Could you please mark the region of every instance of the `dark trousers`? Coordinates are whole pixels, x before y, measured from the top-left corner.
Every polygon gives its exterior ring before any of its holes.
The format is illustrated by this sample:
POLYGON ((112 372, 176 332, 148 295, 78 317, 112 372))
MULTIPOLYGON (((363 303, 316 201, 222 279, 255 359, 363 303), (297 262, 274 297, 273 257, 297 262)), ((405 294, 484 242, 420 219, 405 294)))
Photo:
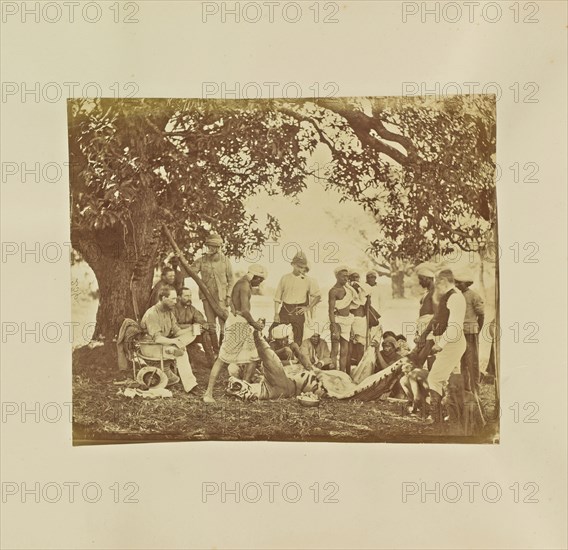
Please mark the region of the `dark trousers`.
POLYGON ((210 332, 205 331, 196 337, 194 341, 188 345, 186 349, 188 353, 190 360, 194 361, 199 351, 198 345, 201 344, 202 347, 205 354, 208 368, 211 368, 216 358, 216 353, 212 345, 210 332))
POLYGON ((460 370, 464 380, 464 385, 466 390, 471 392, 478 393, 479 389, 479 380, 480 376, 479 361, 479 350, 478 333, 474 334, 465 334, 466 343, 467 345, 466 350, 461 359, 461 366, 460 370))
MULTIPOLYGON (((285 304, 283 304, 279 314, 281 324, 289 324, 292 326, 294 338, 294 342, 299 346, 303 343, 303 338, 305 318, 305 314, 295 314, 294 312, 297 306, 285 304)), ((304 306, 306 304, 299 304, 300 306, 304 306)))

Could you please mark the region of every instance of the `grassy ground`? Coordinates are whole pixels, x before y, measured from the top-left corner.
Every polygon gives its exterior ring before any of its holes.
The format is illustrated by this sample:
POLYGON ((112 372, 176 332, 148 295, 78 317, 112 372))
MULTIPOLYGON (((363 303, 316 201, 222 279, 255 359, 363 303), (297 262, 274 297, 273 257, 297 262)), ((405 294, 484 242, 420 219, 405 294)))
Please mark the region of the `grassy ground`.
POLYGON ((126 386, 112 383, 119 377, 116 367, 116 353, 113 347, 84 347, 73 351, 73 392, 74 444, 183 440, 264 440, 289 441, 424 442, 462 442, 491 443, 497 440, 498 425, 492 419, 495 415, 495 403, 493 386, 483 385, 481 397, 489 423, 474 436, 466 437, 459 435, 457 428, 446 423, 440 428, 434 428, 405 413, 403 403, 385 399, 372 402, 343 401, 325 398, 317 408, 302 408, 295 399, 245 403, 224 395, 227 379, 226 372, 220 376, 215 393, 217 405, 204 405, 201 399, 207 383, 209 372, 201 357, 195 357, 192 364, 199 386, 188 396, 179 384, 172 389, 174 397, 154 400, 124 397, 117 392, 126 386))

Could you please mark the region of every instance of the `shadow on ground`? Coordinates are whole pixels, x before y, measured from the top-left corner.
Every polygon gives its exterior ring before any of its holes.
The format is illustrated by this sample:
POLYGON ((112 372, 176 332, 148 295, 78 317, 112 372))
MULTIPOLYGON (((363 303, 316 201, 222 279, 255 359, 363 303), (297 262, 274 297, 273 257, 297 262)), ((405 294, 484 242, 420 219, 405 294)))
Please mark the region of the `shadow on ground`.
POLYGON ((94 347, 86 346, 73 351, 73 445, 146 442, 203 440, 324 441, 331 442, 353 442, 494 443, 498 441, 498 417, 495 406, 494 386, 482 385, 481 398, 488 421, 486 427, 473 436, 460 435, 457 427, 445 423, 441 428, 434 428, 407 414, 403 403, 382 399, 371 402, 345 401, 325 399, 318 408, 304 408, 294 399, 245 403, 224 394, 228 377, 225 373, 220 376, 215 393, 216 405, 205 405, 201 400, 209 375, 203 356, 192 356, 192 365, 199 385, 191 394, 187 395, 179 384, 172 388, 173 397, 154 400, 126 397, 119 394, 121 386, 113 383, 118 377, 116 349, 113 345, 94 347))

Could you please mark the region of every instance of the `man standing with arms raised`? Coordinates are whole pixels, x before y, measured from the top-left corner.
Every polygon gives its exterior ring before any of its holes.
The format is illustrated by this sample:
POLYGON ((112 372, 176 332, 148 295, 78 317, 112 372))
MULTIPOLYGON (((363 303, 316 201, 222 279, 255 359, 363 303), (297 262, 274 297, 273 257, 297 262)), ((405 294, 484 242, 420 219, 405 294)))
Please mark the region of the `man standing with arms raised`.
POLYGON ((302 345, 306 313, 310 316, 314 308, 321 300, 320 290, 317 282, 306 274, 309 270, 307 259, 303 252, 298 252, 292 260, 291 264, 293 268, 293 272, 283 276, 280 280, 274 296, 275 308, 274 324, 282 323, 292 325, 294 341, 298 346, 302 345))
POLYGON ((252 316, 250 302, 253 287, 257 287, 266 279, 267 273, 266 269, 258 264, 252 264, 245 275, 235 283, 231 295, 231 312, 225 324, 225 336, 219 350, 219 355, 212 368, 207 389, 202 400, 207 403, 215 403, 213 396, 213 389, 217 378, 222 368, 232 363, 247 365, 245 376, 246 381, 250 379, 250 371, 254 369, 256 364, 259 360, 258 352, 253 337, 254 330, 262 331, 264 324, 261 320, 255 321, 252 316))
POLYGON ((183 287, 178 291, 178 297, 176 305, 174 309, 174 314, 181 329, 192 327, 197 333, 196 339, 188 346, 187 350, 190 357, 195 350, 197 343, 201 344, 206 355, 208 365, 209 369, 213 364, 215 360, 215 353, 211 345, 210 338, 210 334, 205 330, 201 330, 206 327, 206 320, 203 314, 192 305, 192 294, 190 289, 183 287))

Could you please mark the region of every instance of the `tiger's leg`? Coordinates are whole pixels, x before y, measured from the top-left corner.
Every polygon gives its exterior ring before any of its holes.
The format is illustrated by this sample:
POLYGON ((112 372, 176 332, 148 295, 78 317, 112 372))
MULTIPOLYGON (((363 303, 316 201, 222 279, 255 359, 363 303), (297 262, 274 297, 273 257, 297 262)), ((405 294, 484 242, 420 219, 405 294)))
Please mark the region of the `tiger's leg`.
POLYGON ((244 374, 243 375, 243 380, 247 382, 251 383, 253 377, 256 370, 256 362, 252 361, 252 362, 244 364, 243 367, 244 374))
POLYGON ((420 403, 422 392, 418 380, 414 377, 410 377, 410 384, 413 397, 413 402, 412 413, 416 413, 420 407, 420 403))
POLYGON ((407 407, 409 412, 412 412, 413 396, 410 379, 409 379, 408 375, 403 375, 399 381, 407 399, 407 407))

